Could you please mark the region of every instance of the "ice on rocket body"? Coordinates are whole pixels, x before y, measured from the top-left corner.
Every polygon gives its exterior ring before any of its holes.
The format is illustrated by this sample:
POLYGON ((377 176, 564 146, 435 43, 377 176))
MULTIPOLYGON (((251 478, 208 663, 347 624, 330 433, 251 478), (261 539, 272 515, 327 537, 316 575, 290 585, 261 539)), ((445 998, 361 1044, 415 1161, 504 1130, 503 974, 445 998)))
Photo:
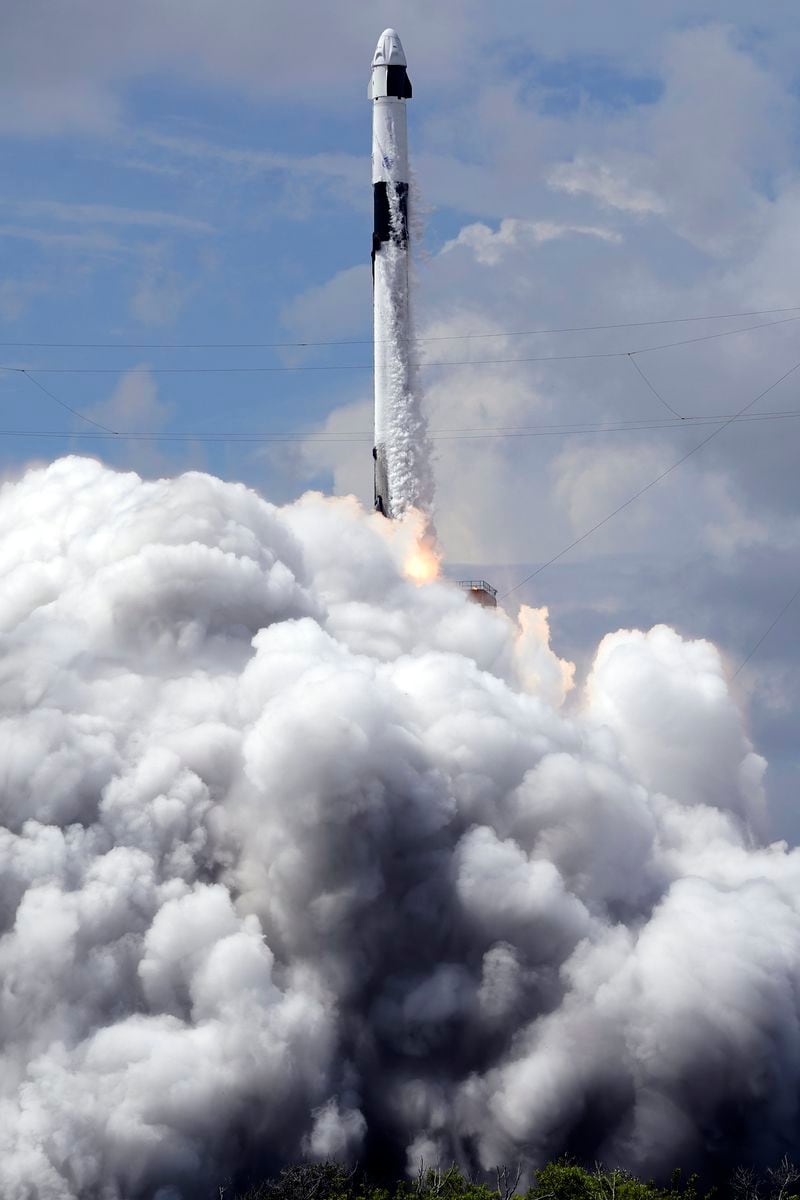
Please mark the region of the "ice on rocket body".
POLYGON ((408 235, 407 212, 409 180, 406 111, 405 102, 412 94, 404 50, 396 32, 388 28, 380 37, 374 54, 368 96, 373 102, 372 173, 374 208, 372 251, 373 278, 375 439, 373 452, 375 481, 374 508, 389 517, 398 515, 404 506, 399 479, 403 454, 398 444, 403 409, 411 392, 409 356, 408 235))

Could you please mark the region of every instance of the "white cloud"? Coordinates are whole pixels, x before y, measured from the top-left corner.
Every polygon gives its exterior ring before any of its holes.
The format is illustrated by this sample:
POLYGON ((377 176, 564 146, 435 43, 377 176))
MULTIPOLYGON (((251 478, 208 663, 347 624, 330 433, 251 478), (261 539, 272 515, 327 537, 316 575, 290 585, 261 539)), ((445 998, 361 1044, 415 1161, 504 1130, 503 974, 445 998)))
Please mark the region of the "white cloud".
POLYGON ((267 175, 282 175, 301 183, 319 185, 325 182, 340 197, 359 206, 363 203, 363 160, 360 156, 334 152, 302 155, 280 153, 253 147, 224 145, 202 138, 167 135, 151 132, 139 136, 142 143, 167 154, 174 163, 175 156, 233 170, 245 178, 267 175))
POLYGON ((512 218, 502 220, 496 232, 480 222, 462 228, 456 238, 446 242, 441 251, 445 253, 457 247, 465 246, 473 252, 477 261, 483 266, 497 266, 506 256, 527 244, 536 245, 562 238, 577 236, 594 237, 610 243, 622 242, 622 236, 616 231, 597 226, 569 225, 548 221, 529 221, 512 218))
POLYGON ((278 1160, 359 1150, 440 1144, 445 1162, 461 1151, 483 1164, 542 1161, 570 1147, 650 1172, 688 1151, 705 1152, 709 1127, 737 1105, 736 1145, 783 1148, 793 1132, 800 1052, 794 1001, 800 952, 799 853, 759 838, 764 762, 752 749, 714 646, 663 627, 615 632, 600 642, 589 681, 566 713, 560 707, 572 673, 550 650, 545 613, 484 611, 441 580, 417 588, 402 572, 416 529, 316 494, 277 508, 249 489, 196 472, 148 482, 85 459, 64 458, 0 490, 0 624, 4 636, 2 750, 3 975, 16 983, 1 990, 3 1127, 0 1184, 3 1194, 126 1195, 173 1186, 192 1196, 209 1176, 224 1179, 274 1146, 278 1160), (587 1104, 610 1087, 619 1099, 598 1127, 585 1125, 587 1104))
POLYGON ((89 225, 105 225, 139 226, 192 234, 204 234, 212 232, 213 228, 208 222, 188 217, 178 213, 151 210, 133 209, 122 206, 88 203, 67 203, 55 200, 28 200, 15 203, 14 208, 21 213, 62 222, 89 225))
POLYGON ((171 412, 171 407, 158 398, 158 386, 146 363, 140 363, 122 374, 111 395, 108 399, 84 411, 90 416, 119 433, 157 432, 165 423, 171 412))
POLYGON ((623 167, 579 155, 570 162, 560 163, 551 169, 546 180, 554 188, 572 195, 585 194, 597 200, 603 205, 639 215, 660 214, 665 211, 665 204, 656 194, 646 188, 639 186, 626 175, 623 167))
MULTIPOLYGON (((365 80, 377 33, 389 17, 352 0, 341 0, 334 13, 322 0, 309 0, 300 12, 289 0, 274 0, 268 12, 255 0, 243 0, 228 12, 209 0, 175 0, 167 9, 155 0, 143 0, 135 5, 110 4, 99 0, 79 0, 68 7, 51 0, 37 6, 19 5, 9 7, 0 54, 0 126, 10 132, 43 135, 75 131, 107 135, 124 123, 127 87, 146 76, 207 83, 250 97, 290 96, 296 104, 350 105, 354 86, 342 85, 343 80, 365 80), (314 70, 304 70, 313 43, 314 70)), ((600 6, 582 8, 577 20, 572 7, 550 0, 535 7, 512 0, 493 13, 489 37, 485 8, 471 1, 444 0, 433 9, 421 0, 408 0, 400 27, 415 77, 425 81, 429 96, 450 91, 466 79, 499 82, 508 72, 495 47, 507 45, 557 63, 573 56, 606 58, 639 75, 656 72, 665 33, 706 21, 721 21, 748 27, 753 13, 746 0, 672 0, 659 6, 621 3, 610 20, 600 6)), ((776 0, 760 18, 761 52, 775 68, 791 76, 799 43, 796 14, 788 0, 776 0)))
MULTIPOLYGON (((626 438, 624 444, 610 447, 599 447, 595 444, 564 448, 555 459, 551 467, 555 499, 567 512, 574 533, 579 534, 610 512, 668 467, 673 458, 670 448, 664 445, 654 445, 626 438)), ((652 497, 648 502, 641 503, 633 515, 639 524, 644 523, 649 532, 653 514, 647 509, 654 501, 652 497)))
POLYGON ((269 459, 278 454, 285 459, 287 452, 292 455, 292 463, 302 478, 315 478, 323 474, 330 478, 334 495, 355 495, 367 509, 372 509, 373 499, 372 454, 373 403, 371 397, 336 407, 315 431, 331 440, 308 441, 295 448, 282 446, 278 452, 272 447, 265 452, 269 459))
MULTIPOLYGON (((411 109, 414 160, 438 237, 449 238, 448 250, 419 265, 422 332, 513 331, 736 311, 796 303, 800 264, 795 75, 800 24, 795 7, 779 0, 759 15, 759 36, 751 35, 753 9, 740 1, 672 0, 662 5, 588 6, 576 22, 571 6, 546 0, 534 10, 513 0, 496 10, 445 0, 437 7, 408 3, 401 24, 417 93, 411 109), (585 63, 599 65, 599 85, 585 63)), ((170 207, 174 175, 204 188, 201 216, 216 227, 269 229, 269 250, 281 244, 280 219, 319 219, 320 203, 335 216, 341 202, 366 211, 370 197, 361 153, 336 153, 342 116, 369 122, 363 83, 376 32, 374 11, 345 0, 333 14, 314 1, 302 11, 278 1, 269 16, 248 0, 228 13, 209 3, 119 7, 81 0, 69 10, 49 5, 51 40, 39 46, 28 5, 10 12, 0 52, 0 125, 15 130, 114 132, 114 140, 81 147, 82 154, 138 157, 149 173, 113 220, 99 203, 88 226, 66 216, 91 215, 73 200, 8 234, 60 250, 130 257, 133 240, 170 207), (190 122, 142 131, 125 105, 137 80, 168 76, 174 86, 204 84, 209 109, 190 122), (256 102, 269 121, 301 107, 324 113, 323 125, 298 121, 299 137, 264 146, 249 128, 222 129, 212 108, 221 89, 256 102), (310 27, 325 34, 325 59, 311 75, 296 66, 307 59, 310 27), (152 215, 122 235, 124 212, 152 215)), ((668 603, 712 629, 735 604, 731 638, 770 610, 770 582, 788 568, 796 495, 792 425, 764 424, 731 429, 566 558, 601 565, 606 551, 639 555, 656 545, 665 579, 693 554, 717 581, 685 598, 665 582, 657 599, 646 571, 627 589, 612 578, 596 588, 588 565, 564 628, 590 627, 596 603, 613 611, 668 603), (763 592, 746 591, 752 575, 763 577, 763 592)), ((499 438, 436 442, 442 536, 450 556, 476 561, 538 561, 557 551, 634 488, 691 444, 684 432, 653 433, 499 438)), ((638 419, 660 408, 623 359, 424 371, 432 424, 452 428, 638 419)), ((651 355, 652 378, 680 411, 732 412, 790 365, 795 334, 791 326, 651 355)), ((368 269, 361 239, 342 259, 362 264, 344 271, 338 247, 327 283, 320 268, 300 295, 268 296, 300 339, 312 328, 346 338, 369 303, 368 269)), ((645 330, 434 343, 424 349, 427 358, 529 357, 624 349, 722 329, 724 322, 645 330)), ((282 447, 268 452, 288 491, 334 476, 336 488, 370 498, 369 438, 363 445, 282 447)), ((132 304, 135 315, 155 325, 175 319, 195 283, 189 267, 164 251, 145 263, 132 304)), ((369 380, 341 375, 319 406, 345 401, 328 419, 330 429, 370 428, 369 380)), ((232 309, 251 314, 259 303, 228 275, 232 309)), ((791 384, 764 403, 792 408, 791 384)), ((5 288, 7 312, 18 311, 19 294, 5 288)), ((250 470, 247 460, 235 459, 231 471, 250 470)), ((175 222, 193 220, 176 205, 175 222)))
POLYGON ((95 231, 84 233, 54 233, 51 228, 40 228, 28 226, 3 224, 0 228, 0 238, 6 238, 33 242, 43 247, 105 255, 111 253, 115 254, 124 253, 126 249, 125 243, 109 234, 95 231))
MULTIPOLYGON (((108 398, 81 411, 92 420, 119 434, 159 434, 173 414, 173 406, 161 399, 156 379, 151 373, 146 363, 139 363, 122 373, 108 398)), ((163 446, 156 439, 138 438, 127 440, 123 438, 118 445, 118 453, 126 465, 141 473, 152 477, 169 473, 171 464, 163 446)))
POLYGON ((313 286, 292 299, 282 310, 281 321, 290 334, 301 340, 342 339, 362 332, 371 322, 371 286, 369 264, 362 264, 339 272, 321 285, 313 286))
MULTIPOLYGON (((382 18, 351 1, 340 4, 335 13, 319 0, 309 0, 301 12, 288 0, 276 0, 267 11, 257 0, 244 0, 225 13, 211 0, 176 0, 166 9, 156 0, 130 5, 81 0, 68 7, 48 0, 35 12, 24 5, 8 11, 0 57, 0 128, 16 134, 47 135, 76 131, 108 135, 124 123, 126 88, 142 77, 163 74, 189 82, 199 81, 256 98, 290 94, 297 103, 347 103, 351 93, 341 79, 364 80, 357 90, 362 95, 382 18)), ((441 12, 414 0, 405 11, 404 37, 414 50, 416 69, 441 83, 455 78, 475 36, 473 23, 443 4, 441 12), (442 56, 440 46, 447 44, 448 55, 442 56)))

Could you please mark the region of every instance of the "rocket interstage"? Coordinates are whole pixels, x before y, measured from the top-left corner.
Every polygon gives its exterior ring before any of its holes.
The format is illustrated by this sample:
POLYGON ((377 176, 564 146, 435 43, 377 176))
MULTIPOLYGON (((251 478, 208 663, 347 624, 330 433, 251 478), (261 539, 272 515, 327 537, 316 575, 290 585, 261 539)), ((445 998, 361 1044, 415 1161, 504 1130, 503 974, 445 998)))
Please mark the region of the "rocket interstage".
POLYGON ((410 351, 411 326, 409 296, 408 229, 409 174, 406 111, 406 101, 412 94, 404 50, 396 32, 388 28, 380 37, 374 54, 368 96, 373 102, 372 145, 372 175, 374 206, 372 249, 374 354, 374 508, 388 517, 400 515, 409 500, 408 468, 414 457, 414 449, 405 444, 413 434, 406 419, 413 391, 410 351))

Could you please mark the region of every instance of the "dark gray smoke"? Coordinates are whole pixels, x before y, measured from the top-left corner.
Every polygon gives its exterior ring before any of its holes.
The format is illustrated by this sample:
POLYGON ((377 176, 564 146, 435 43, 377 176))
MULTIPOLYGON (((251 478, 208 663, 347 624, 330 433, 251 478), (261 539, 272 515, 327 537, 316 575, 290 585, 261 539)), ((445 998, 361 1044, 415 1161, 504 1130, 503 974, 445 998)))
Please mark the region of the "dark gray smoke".
POLYGON ((455 1159, 482 1168, 519 1158, 530 1164, 564 1149, 651 1171, 706 1155, 763 1155, 796 1144, 800 1074, 800 853, 760 843, 763 762, 750 748, 713 645, 683 640, 669 628, 611 634, 601 644, 584 694, 562 706, 572 673, 548 648, 546 613, 523 609, 520 623, 476 607, 445 582, 416 586, 402 572, 415 540, 413 522, 395 526, 345 500, 312 495, 278 510, 247 489, 195 473, 153 483, 72 457, 6 485, 0 494, 1 906, 0 1192, 4 1200, 193 1195, 232 1172, 303 1157, 350 1156, 402 1164, 455 1159))

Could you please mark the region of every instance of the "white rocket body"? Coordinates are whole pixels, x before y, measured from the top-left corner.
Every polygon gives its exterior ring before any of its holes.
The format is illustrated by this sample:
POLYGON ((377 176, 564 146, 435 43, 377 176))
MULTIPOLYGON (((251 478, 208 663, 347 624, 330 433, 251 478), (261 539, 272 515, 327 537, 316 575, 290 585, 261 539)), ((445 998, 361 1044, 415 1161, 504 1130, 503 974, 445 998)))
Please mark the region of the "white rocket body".
POLYGON ((407 505, 416 501, 413 476, 416 453, 411 441, 417 432, 413 418, 413 383, 410 356, 411 325, 409 302, 408 235, 407 211, 409 184, 406 101, 412 95, 405 55, 398 35, 390 28, 381 35, 374 55, 368 96, 373 100, 372 173, 374 213, 372 252, 373 274, 374 348, 374 439, 375 508, 388 517, 400 515, 407 505))

